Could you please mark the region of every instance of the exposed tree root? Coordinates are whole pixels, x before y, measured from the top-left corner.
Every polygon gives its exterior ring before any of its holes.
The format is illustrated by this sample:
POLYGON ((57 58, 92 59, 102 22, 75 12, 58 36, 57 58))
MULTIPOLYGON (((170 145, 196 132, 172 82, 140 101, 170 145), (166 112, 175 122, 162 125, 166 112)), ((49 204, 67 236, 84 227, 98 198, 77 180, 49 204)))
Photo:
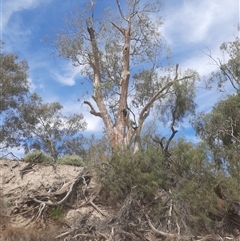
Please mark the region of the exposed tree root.
MULTIPOLYGON (((21 190, 21 200, 18 206, 14 207, 11 217, 15 217, 19 214, 23 216, 31 217, 30 221, 25 226, 32 224, 37 225, 41 223, 43 227, 48 220, 50 212, 59 206, 64 206, 69 212, 73 211, 74 214, 79 213, 73 221, 65 224, 60 233, 54 235, 56 240, 74 241, 83 240, 89 241, 93 240, 100 241, 163 241, 235 241, 233 236, 208 235, 200 237, 200 236, 183 235, 186 231, 187 222, 181 219, 176 213, 176 206, 181 204, 174 201, 173 195, 169 192, 163 190, 154 198, 153 203, 159 203, 164 207, 165 213, 160 217, 156 217, 155 213, 151 213, 152 204, 144 204, 134 198, 131 192, 118 208, 114 208, 109 205, 98 205, 99 197, 99 191, 94 190, 94 185, 89 185, 93 176, 83 169, 75 178, 64 183, 63 182, 52 184, 50 188, 41 184, 39 190, 27 190, 28 182, 21 190)), ((231 208, 235 211, 235 215, 238 215, 239 207, 236 202, 231 202, 231 208)), ((223 195, 219 186, 215 191, 220 198, 228 201, 223 195)))

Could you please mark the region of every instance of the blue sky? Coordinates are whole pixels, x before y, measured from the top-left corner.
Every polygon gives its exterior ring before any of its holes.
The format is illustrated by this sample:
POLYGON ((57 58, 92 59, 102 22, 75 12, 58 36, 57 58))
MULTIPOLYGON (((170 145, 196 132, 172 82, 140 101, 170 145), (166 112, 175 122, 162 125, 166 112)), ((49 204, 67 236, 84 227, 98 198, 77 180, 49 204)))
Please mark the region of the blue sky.
MULTIPOLYGON (((31 83, 31 89, 36 92, 47 102, 57 101, 64 105, 64 114, 79 113, 83 113, 88 123, 88 131, 95 132, 101 131, 102 124, 101 119, 90 115, 88 107, 82 105, 83 100, 77 101, 83 91, 90 91, 89 86, 81 84, 82 81, 79 69, 72 67, 71 63, 62 59, 57 56, 55 47, 50 44, 46 44, 43 40, 46 35, 52 36, 60 30, 66 28, 64 21, 64 16, 71 16, 77 6, 82 8, 88 0, 1 0, 1 38, 5 43, 5 51, 14 53, 18 55, 20 59, 26 59, 29 65, 29 80, 31 83)), ((207 52, 209 48, 213 56, 222 58, 219 49, 220 44, 226 41, 230 41, 234 39, 234 34, 237 34, 236 27, 239 21, 239 15, 240 9, 238 0, 163 0, 163 4, 162 15, 164 23, 162 27, 162 34, 171 49, 173 62, 179 63, 182 69, 192 68, 198 71, 200 75, 208 75, 216 68, 204 52, 207 52)), ((213 103, 221 97, 215 90, 211 92, 203 89, 199 91, 197 99, 198 107, 197 111, 209 111, 213 103)), ((99 10, 115 5, 115 0, 98 0, 97 6, 99 10)), ((185 129, 179 132, 179 135, 184 134, 190 139, 195 137, 187 120, 184 124, 185 129)))

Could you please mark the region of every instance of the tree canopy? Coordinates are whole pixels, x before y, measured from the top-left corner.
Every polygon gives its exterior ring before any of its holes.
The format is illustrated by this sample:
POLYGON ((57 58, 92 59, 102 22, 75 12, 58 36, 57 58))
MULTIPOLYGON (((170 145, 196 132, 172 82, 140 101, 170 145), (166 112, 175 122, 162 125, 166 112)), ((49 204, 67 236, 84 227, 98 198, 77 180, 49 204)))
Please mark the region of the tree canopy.
POLYGON ((20 106, 24 103, 29 93, 29 87, 28 76, 27 69, 28 71, 28 66, 26 61, 19 61, 17 55, 13 54, 9 54, 2 52, 0 54, 0 74, 1 78, 0 79, 1 92, 0 99, 1 97, 0 106, 1 124, 0 137, 1 149, 5 148, 12 144, 16 144, 16 139, 13 138, 13 134, 16 130, 15 126, 11 126, 11 131, 9 132, 5 129, 7 120, 11 119, 16 117, 20 106))
POLYGON ((59 156, 66 154, 82 154, 83 149, 83 139, 82 132, 86 127, 86 123, 83 119, 82 114, 74 114, 69 116, 65 116, 61 113, 62 107, 59 102, 47 103, 43 103, 42 99, 35 93, 29 92, 30 84, 28 80, 28 66, 26 61, 18 61, 18 56, 13 54, 1 53, 0 56, 1 63, 0 68, 1 80, 0 78, 1 92, 1 103, 0 107, 1 125, 0 136, 1 150, 13 147, 24 147, 26 152, 28 152, 33 149, 45 151, 51 155, 54 160, 59 156))
POLYGON ((67 32, 58 33, 58 39, 55 43, 60 55, 72 61, 73 65, 80 68, 83 75, 87 76, 92 88, 92 98, 94 103, 87 101, 83 102, 89 106, 92 115, 102 118, 110 144, 113 149, 121 147, 129 147, 133 143, 135 152, 140 148, 140 137, 143 125, 150 113, 155 108, 160 113, 164 113, 164 117, 172 122, 171 129, 185 117, 189 113, 194 112, 194 83, 198 78, 198 74, 192 70, 181 71, 178 64, 174 65, 166 64, 167 59, 163 52, 166 52, 166 47, 163 39, 161 35, 161 30, 162 20, 159 13, 162 6, 161 0, 154 3, 146 3, 136 0, 131 0, 127 1, 126 5, 120 5, 120 1, 116 0, 114 9, 105 11, 103 18, 101 14, 96 16, 95 5, 101 3, 93 3, 81 12, 76 12, 76 16, 67 21, 69 27, 67 32))

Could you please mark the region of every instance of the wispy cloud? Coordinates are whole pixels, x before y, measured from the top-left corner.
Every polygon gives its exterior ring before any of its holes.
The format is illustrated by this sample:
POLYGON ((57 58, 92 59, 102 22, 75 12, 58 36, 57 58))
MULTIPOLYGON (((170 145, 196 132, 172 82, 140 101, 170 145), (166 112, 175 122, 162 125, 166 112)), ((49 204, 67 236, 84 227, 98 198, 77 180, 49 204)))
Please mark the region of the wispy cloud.
POLYGON ((204 42, 207 46, 208 44, 212 45, 214 43, 218 45, 219 41, 223 41, 227 37, 232 34, 234 30, 234 24, 238 25, 239 17, 239 1, 234 0, 224 1, 215 1, 203 0, 199 1, 183 0, 183 4, 177 5, 172 4, 170 0, 168 5, 166 1, 166 15, 163 28, 163 34, 170 44, 177 47, 181 45, 182 43, 187 44, 196 44, 202 42, 204 42))
POLYGON ((237 25, 239 21, 239 1, 234 0, 224 1, 216 1, 203 0, 199 1, 183 0, 176 4, 172 4, 172 1, 166 1, 164 24, 162 30, 163 35, 166 39, 172 49, 174 61, 178 62, 183 69, 191 68, 197 70, 200 75, 208 75, 218 67, 213 65, 207 55, 211 51, 212 56, 221 58, 221 54, 219 48, 222 43, 233 39, 237 29, 237 25))
MULTIPOLYGON (((84 116, 84 118, 87 123, 87 131, 94 132, 102 132, 103 128, 103 123, 102 119, 91 114, 90 111, 89 106, 86 105, 79 101, 80 102, 74 101, 67 101, 66 103, 65 101, 63 112, 65 115, 69 115, 78 113, 78 114, 82 113, 84 116)), ((92 99, 88 99, 93 105, 96 110, 97 110, 97 108, 94 104, 94 102, 92 99)))
POLYGON ((55 71, 52 71, 52 73, 53 79, 54 79, 58 82, 64 85, 71 86, 75 85, 75 81, 77 77, 80 77, 79 69, 78 68, 74 68, 71 64, 72 63, 69 63, 65 65, 59 73, 59 69, 55 71))
POLYGON ((53 0, 20 0, 22 1, 16 0, 9 0, 7 1, 3 1, 2 8, 2 22, 0 31, 4 31, 7 24, 9 20, 12 16, 14 13, 22 11, 22 10, 31 9, 35 8, 41 4, 43 4, 51 2, 53 0))

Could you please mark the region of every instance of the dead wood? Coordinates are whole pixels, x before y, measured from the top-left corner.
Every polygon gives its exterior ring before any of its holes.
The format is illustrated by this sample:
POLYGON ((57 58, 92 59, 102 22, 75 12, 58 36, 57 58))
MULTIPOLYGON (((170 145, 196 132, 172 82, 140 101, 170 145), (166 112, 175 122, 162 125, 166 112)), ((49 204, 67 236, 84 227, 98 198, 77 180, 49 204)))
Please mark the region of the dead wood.
POLYGON ((34 162, 42 155, 42 152, 38 155, 25 166, 20 170, 20 174, 22 179, 23 179, 23 175, 33 170, 33 167, 38 163, 34 162))
POLYGON ((162 236, 168 238, 175 238, 176 236, 176 235, 164 232, 157 229, 153 226, 148 215, 146 213, 145 216, 149 226, 152 230, 154 232, 161 235, 162 236))
POLYGON ((62 188, 61 188, 55 192, 51 193, 45 193, 38 195, 30 195, 30 199, 40 204, 45 204, 51 206, 57 206, 62 204, 67 201, 68 198, 73 191, 75 186, 81 182, 81 180, 89 178, 91 178, 91 175, 87 174, 88 175, 85 175, 81 172, 74 180, 64 184, 62 188), (59 196, 63 195, 64 193, 65 195, 61 200, 57 201, 53 201, 53 200, 57 200, 59 196))
POLYGON ((225 214, 227 218, 236 228, 240 230, 240 201, 235 200, 231 200, 231 197, 227 197, 226 194, 225 196, 220 185, 219 183, 214 189, 215 194, 228 205, 228 208, 227 213, 224 209, 223 211, 225 214))
POLYGON ((95 205, 91 199, 89 202, 89 203, 93 208, 101 214, 101 215, 106 217, 106 213, 105 215, 102 210, 99 208, 98 208, 96 204, 95 205))
MULTIPOLYGON (((99 188, 95 186, 95 182, 91 174, 84 169, 73 169, 65 176, 55 175, 58 177, 52 183, 38 177, 42 177, 49 178, 52 172, 51 168, 48 168, 49 171, 47 175, 43 175, 37 172, 38 184, 33 187, 31 177, 36 174, 31 173, 22 180, 16 170, 16 177, 12 176, 14 171, 8 173, 7 180, 10 178, 8 186, 13 181, 22 182, 22 187, 16 187, 5 194, 8 197, 15 193, 16 202, 11 202, 16 206, 11 208, 12 212, 9 219, 13 220, 22 217, 29 218, 23 222, 24 229, 33 225, 48 226, 48 222, 55 222, 50 217, 52 211, 59 205, 64 208, 65 218, 60 217, 59 221, 65 220, 55 237, 58 240, 84 240, 111 241, 118 241, 122 240, 127 241, 158 241, 162 240, 169 241, 236 241, 231 232, 219 235, 193 236, 185 236, 187 223, 180 219, 175 210, 182 204, 175 202, 171 192, 160 190, 156 193, 152 203, 142 203, 134 197, 133 192, 126 196, 125 200, 113 207, 101 200, 99 188), (161 214, 152 212, 153 204, 159 203, 163 206, 164 210, 161 214)), ((226 198, 220 202, 229 204, 227 212, 231 216, 225 216, 225 219, 231 220, 230 225, 235 225, 239 223, 240 209, 240 204, 236 201, 230 201, 228 196, 224 194, 219 185, 216 191, 219 198, 226 198)), ((19 167, 15 169, 19 170, 24 164, 20 162, 19 167)), ((6 169, 10 172, 9 165, 7 165, 6 169)), ((4 181, 3 185, 7 185, 4 181)))

